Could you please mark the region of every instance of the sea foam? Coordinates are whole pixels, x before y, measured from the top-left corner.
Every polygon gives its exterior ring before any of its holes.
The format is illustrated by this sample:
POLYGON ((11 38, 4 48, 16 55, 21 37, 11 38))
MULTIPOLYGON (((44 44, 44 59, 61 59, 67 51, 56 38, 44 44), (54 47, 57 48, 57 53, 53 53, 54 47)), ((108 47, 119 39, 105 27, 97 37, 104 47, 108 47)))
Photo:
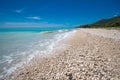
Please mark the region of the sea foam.
MULTIPOLYGON (((3 68, 2 72, 0 73, 0 77, 3 77, 3 75, 8 75, 15 71, 18 67, 22 67, 22 65, 30 62, 34 57, 40 55, 38 56, 45 55, 53 53, 52 52, 55 48, 59 48, 60 46, 59 42, 65 39, 70 37, 71 36, 75 33, 75 30, 70 30, 72 31, 66 30, 57 30, 59 31, 48 32, 32 33, 34 32, 30 33, 26 33, 28 34, 26 36, 24 33, 24 39, 21 38, 23 38, 22 36, 23 34, 21 33, 14 33, 16 34, 12 33, 15 35, 13 36, 18 36, 16 38, 20 38, 18 39, 20 40, 16 39, 16 41, 11 42, 11 44, 9 45, 14 44, 12 47, 13 47, 14 48, 12 48, 13 50, 8 50, 11 51, 8 54, 4 54, 6 52, 4 50, 3 53, 0 53, 5 55, 2 56, 5 56, 1 58, 5 59, 5 57, 8 62, 7 65, 6 65, 2 67, 1 66, 1 70, 3 68), (18 45, 16 46, 18 46, 17 48, 13 46, 15 46, 18 45), (16 44, 13 43, 16 42, 16 44)), ((11 49, 11 48, 8 47, 10 47, 12 46, 7 46, 8 48, 9 49, 11 49)), ((1 63, 3 61, 1 60, 0 60, 1 63)), ((2 64, 4 64, 4 59, 3 62, 2 64)), ((15 37, 14 37, 14 41, 15 39, 15 37)), ((8 35, 11 36, 12 36, 12 35, 8 35)))

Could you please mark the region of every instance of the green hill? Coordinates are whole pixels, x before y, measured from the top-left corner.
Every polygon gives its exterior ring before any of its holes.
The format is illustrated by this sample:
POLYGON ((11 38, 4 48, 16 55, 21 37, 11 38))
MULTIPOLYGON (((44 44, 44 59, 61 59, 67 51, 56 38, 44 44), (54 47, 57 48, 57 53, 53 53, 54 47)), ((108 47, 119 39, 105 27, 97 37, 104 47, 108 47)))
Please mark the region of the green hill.
POLYGON ((109 27, 107 28, 112 27, 119 27, 120 29, 120 16, 116 16, 118 17, 114 17, 109 19, 103 19, 92 24, 90 24, 78 26, 78 28, 82 28, 80 27, 85 28, 105 28, 109 27))

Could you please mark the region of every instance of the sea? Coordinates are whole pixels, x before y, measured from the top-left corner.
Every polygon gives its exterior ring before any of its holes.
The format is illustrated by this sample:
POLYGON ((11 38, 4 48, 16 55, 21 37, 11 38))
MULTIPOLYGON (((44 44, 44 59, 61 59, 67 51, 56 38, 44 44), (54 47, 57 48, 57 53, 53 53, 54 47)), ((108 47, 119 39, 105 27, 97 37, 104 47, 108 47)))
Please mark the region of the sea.
POLYGON ((62 29, 58 28, 57 29, 55 28, 48 28, 46 29, 0 29, 0 78, 8 74, 11 74, 16 68, 21 66, 24 62, 28 61, 29 62, 33 57, 34 59, 35 55, 44 55, 44 54, 46 55, 50 53, 54 48, 55 44, 59 42, 60 40, 64 39, 69 36, 75 32, 75 29, 73 28, 65 29, 67 28, 60 28, 62 29))

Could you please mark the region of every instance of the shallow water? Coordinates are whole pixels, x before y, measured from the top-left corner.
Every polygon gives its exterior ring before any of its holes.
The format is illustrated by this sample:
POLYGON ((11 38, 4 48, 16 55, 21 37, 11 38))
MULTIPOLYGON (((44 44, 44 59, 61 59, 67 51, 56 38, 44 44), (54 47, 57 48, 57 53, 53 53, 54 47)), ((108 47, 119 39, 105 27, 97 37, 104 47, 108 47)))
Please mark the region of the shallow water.
POLYGON ((50 51, 52 51, 53 47, 56 43, 54 42, 57 42, 69 35, 71 34, 67 32, 71 32, 67 30, 57 30, 59 31, 39 32, 30 32, 26 31, 22 32, 23 31, 19 32, 0 32, 0 75, 2 78, 2 75, 8 74, 15 70, 17 68, 15 67, 21 66, 21 65, 23 62, 31 60, 35 55, 38 55, 49 54, 50 51))

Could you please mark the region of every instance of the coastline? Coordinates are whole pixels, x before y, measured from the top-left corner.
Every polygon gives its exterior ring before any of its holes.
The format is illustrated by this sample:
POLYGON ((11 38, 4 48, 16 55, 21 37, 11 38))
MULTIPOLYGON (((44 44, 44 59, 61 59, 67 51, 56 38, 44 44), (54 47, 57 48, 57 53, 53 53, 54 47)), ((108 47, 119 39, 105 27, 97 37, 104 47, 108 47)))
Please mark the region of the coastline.
POLYGON ((119 80, 120 78, 120 54, 120 38, 119 36, 120 32, 117 32, 115 29, 114 31, 112 30, 88 29, 78 29, 75 33, 74 35, 67 37, 63 40, 62 40, 55 46, 60 46, 59 48, 55 48, 52 52, 52 54, 49 54, 47 57, 46 55, 39 58, 37 55, 35 58, 34 57, 30 63, 25 64, 23 68, 20 68, 18 69, 13 73, 11 75, 5 76, 5 80, 48 80, 57 80, 55 79, 62 80, 85 80, 83 79, 90 80, 96 80, 94 79, 101 80, 108 80, 106 79, 119 80), (111 37, 106 37, 109 35, 111 37))

